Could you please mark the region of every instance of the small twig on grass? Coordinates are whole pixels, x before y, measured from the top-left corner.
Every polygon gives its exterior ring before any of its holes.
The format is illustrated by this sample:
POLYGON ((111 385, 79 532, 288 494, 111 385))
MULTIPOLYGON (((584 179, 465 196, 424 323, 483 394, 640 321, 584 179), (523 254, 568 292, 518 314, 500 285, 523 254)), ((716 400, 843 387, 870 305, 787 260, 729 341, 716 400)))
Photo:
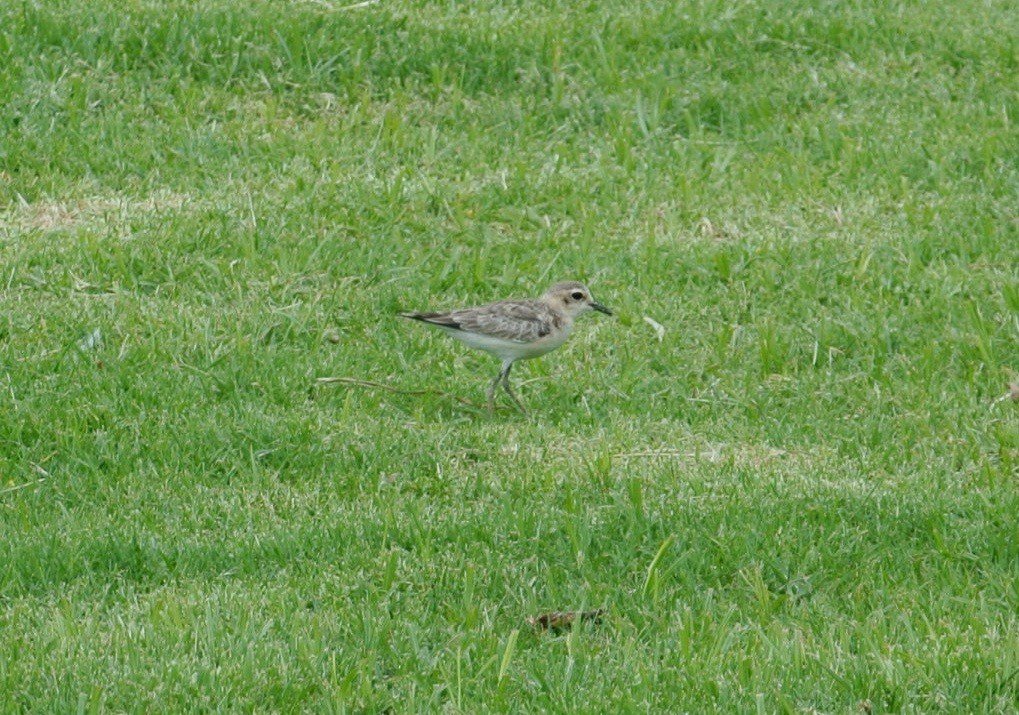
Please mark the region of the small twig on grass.
POLYGON ((352 4, 343 6, 336 6, 332 3, 324 0, 307 0, 310 2, 335 11, 345 11, 363 8, 375 4, 379 0, 366 0, 352 4))
POLYGON ((691 452, 667 448, 612 454, 613 458, 625 460, 637 458, 661 458, 684 459, 694 459, 705 458, 710 462, 717 461, 721 456, 719 447, 712 446, 709 451, 695 451, 691 452))
MULTIPOLYGON (((410 390, 399 388, 381 383, 346 377, 321 377, 315 379, 315 386, 329 384, 340 384, 385 390, 399 394, 412 395, 435 395, 453 399, 462 404, 477 409, 488 409, 484 406, 461 397, 437 390, 431 389, 410 390)), ((508 409, 498 405, 495 409, 508 409)))

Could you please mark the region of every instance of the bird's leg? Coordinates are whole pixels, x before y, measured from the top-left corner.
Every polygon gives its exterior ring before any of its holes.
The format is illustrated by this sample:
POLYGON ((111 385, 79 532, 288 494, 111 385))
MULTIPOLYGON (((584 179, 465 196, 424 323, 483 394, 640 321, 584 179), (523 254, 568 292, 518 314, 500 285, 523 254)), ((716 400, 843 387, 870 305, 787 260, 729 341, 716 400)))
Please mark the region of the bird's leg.
POLYGON ((511 389, 508 378, 513 362, 511 361, 505 363, 502 371, 497 381, 501 380, 504 389, 511 398, 522 413, 527 414, 527 410, 511 389))
POLYGON ((497 388, 503 375, 501 371, 490 385, 487 391, 487 399, 488 409, 490 413, 494 413, 495 409, 495 393, 497 388))

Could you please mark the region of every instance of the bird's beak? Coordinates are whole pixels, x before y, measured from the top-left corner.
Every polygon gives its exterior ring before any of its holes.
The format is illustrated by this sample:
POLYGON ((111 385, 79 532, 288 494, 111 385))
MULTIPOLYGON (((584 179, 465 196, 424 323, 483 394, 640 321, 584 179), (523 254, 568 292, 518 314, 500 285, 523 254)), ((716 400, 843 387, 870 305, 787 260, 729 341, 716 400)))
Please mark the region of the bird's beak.
POLYGON ((594 302, 590 303, 590 307, 595 310, 603 313, 607 315, 612 316, 613 314, 611 310, 604 306, 597 303, 594 302))

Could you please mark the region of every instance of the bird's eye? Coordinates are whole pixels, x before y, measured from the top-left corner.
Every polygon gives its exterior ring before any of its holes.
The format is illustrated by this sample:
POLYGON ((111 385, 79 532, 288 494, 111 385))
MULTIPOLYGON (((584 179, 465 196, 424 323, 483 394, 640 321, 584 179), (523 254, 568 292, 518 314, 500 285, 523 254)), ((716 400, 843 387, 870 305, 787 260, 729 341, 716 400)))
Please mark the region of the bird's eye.
POLYGON ((584 296, 582 292, 578 291, 574 291, 571 295, 572 299, 577 301, 582 300, 584 296))

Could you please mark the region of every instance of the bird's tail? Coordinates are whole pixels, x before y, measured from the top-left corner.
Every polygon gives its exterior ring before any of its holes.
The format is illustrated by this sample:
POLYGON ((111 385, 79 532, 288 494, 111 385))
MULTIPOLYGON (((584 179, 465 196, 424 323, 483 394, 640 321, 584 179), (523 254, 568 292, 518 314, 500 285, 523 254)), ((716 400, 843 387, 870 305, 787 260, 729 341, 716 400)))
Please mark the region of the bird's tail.
POLYGON ((425 312, 400 312, 399 316, 441 327, 457 329, 461 328, 460 323, 452 317, 451 313, 425 312))

